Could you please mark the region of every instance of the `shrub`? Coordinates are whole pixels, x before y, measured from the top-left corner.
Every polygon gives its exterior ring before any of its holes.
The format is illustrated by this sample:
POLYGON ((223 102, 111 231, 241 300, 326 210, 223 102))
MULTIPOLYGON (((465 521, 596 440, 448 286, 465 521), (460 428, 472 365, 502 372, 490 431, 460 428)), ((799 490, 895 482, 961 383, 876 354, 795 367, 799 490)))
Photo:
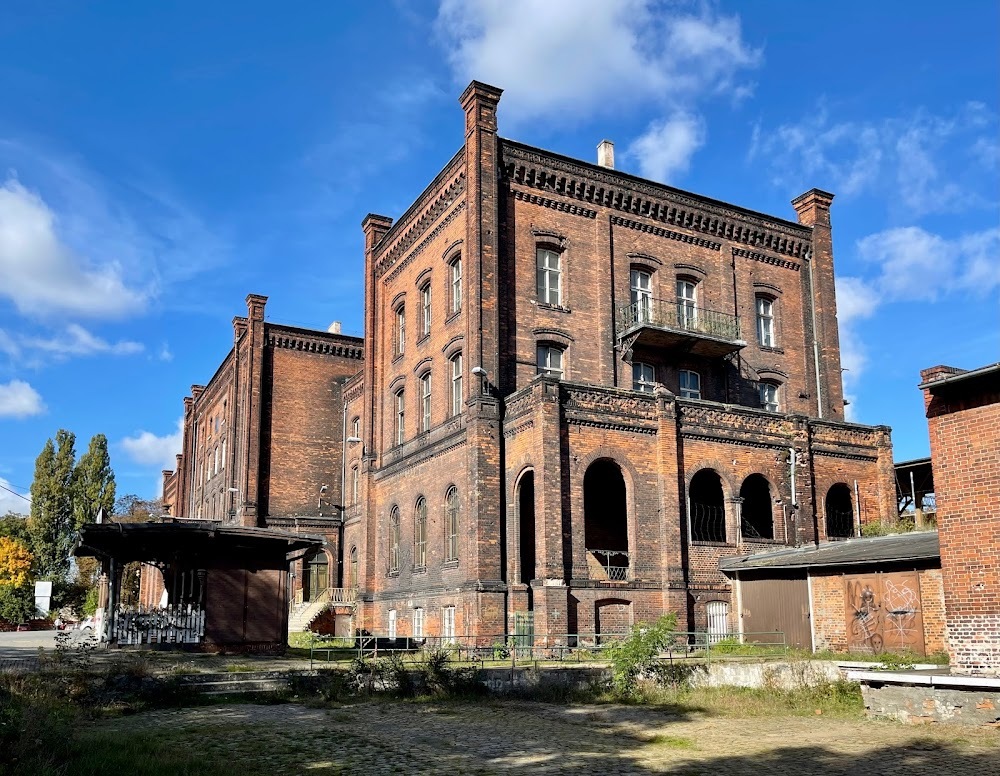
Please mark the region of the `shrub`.
POLYGON ((673 613, 660 617, 654 624, 638 623, 632 630, 628 637, 611 645, 605 652, 612 665, 612 682, 614 690, 623 698, 633 698, 638 692, 640 681, 644 678, 660 679, 660 670, 659 655, 669 644, 673 637, 676 627, 677 615, 673 613))

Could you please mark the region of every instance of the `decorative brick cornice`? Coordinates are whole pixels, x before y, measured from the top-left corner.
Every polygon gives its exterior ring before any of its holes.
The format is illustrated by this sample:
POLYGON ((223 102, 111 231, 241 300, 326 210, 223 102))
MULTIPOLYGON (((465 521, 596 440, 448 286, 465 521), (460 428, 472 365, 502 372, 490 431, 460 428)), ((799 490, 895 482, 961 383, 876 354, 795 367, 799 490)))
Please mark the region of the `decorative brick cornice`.
POLYGON ((436 239, 441 232, 467 207, 464 200, 457 204, 437 226, 401 261, 392 269, 393 265, 398 257, 393 257, 380 265, 376 272, 383 275, 383 282, 387 284, 392 282, 399 275, 401 271, 420 255, 427 246, 436 239), (391 267, 392 271, 387 275, 385 274, 391 267))
POLYGON ((620 211, 651 220, 800 259, 804 257, 811 243, 811 229, 796 223, 775 218, 686 192, 510 141, 502 140, 503 172, 511 184, 558 196, 620 211))
POLYGON ((359 360, 363 360, 364 356, 363 347, 360 340, 350 341, 340 335, 325 335, 321 332, 309 333, 303 330, 296 330, 274 327, 269 327, 267 338, 267 345, 274 348, 293 350, 324 355, 328 355, 359 360))
POLYGON ((801 266, 799 263, 740 248, 733 247, 732 252, 733 256, 738 256, 773 265, 793 270, 794 271, 799 271, 801 266))
POLYGON ((635 221, 617 216, 611 216, 612 224, 658 236, 664 238, 700 246, 715 251, 721 251, 721 243, 690 235, 680 233, 650 224, 635 221))
POLYGON ((597 211, 582 207, 572 203, 562 202, 523 191, 519 189, 514 189, 513 196, 520 201, 524 201, 534 204, 590 219, 594 219, 597 215, 597 211))

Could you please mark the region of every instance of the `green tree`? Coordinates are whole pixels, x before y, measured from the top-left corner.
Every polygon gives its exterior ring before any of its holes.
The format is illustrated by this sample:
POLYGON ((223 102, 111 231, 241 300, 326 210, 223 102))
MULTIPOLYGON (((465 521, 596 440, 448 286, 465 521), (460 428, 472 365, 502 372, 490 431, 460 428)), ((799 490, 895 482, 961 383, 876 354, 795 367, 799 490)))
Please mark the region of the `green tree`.
POLYGON ((8 512, 4 517, 0 518, 0 536, 6 537, 20 542, 30 549, 32 542, 27 520, 26 516, 12 512, 8 512))
POLYGON ((85 524, 95 522, 99 510, 103 508, 108 516, 112 514, 115 504, 116 483, 108 452, 107 439, 104 434, 97 434, 91 439, 88 450, 80 459, 74 470, 74 527, 77 531, 85 524))
POLYGON ((61 580, 65 578, 70 566, 69 560, 74 534, 73 493, 75 458, 75 435, 60 428, 56 435, 56 444, 49 438, 36 460, 35 475, 31 488, 32 503, 29 524, 32 540, 32 550, 35 556, 37 577, 42 579, 61 580))

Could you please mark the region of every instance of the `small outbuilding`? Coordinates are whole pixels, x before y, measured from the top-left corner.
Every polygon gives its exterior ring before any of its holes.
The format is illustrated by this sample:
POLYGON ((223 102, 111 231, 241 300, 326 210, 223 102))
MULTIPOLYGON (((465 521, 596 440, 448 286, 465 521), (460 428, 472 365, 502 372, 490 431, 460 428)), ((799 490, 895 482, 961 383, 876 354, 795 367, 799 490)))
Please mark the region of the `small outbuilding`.
POLYGON ((170 644, 202 651, 246 651, 270 653, 283 651, 287 642, 289 565, 322 543, 321 538, 259 528, 226 525, 213 521, 166 519, 158 522, 92 524, 82 527, 75 555, 99 558, 102 565, 101 593, 97 629, 101 640, 113 646, 149 644, 170 644), (143 573, 143 580, 155 578, 160 593, 156 604, 121 605, 121 581, 126 564, 140 561, 155 574, 143 573))
POLYGON ((775 632, 782 632, 788 645, 813 651, 864 652, 906 652, 922 655, 945 651, 944 608, 939 543, 937 531, 925 531, 874 538, 860 538, 721 560, 720 571, 733 579, 739 610, 739 627, 746 641, 771 641, 775 632))

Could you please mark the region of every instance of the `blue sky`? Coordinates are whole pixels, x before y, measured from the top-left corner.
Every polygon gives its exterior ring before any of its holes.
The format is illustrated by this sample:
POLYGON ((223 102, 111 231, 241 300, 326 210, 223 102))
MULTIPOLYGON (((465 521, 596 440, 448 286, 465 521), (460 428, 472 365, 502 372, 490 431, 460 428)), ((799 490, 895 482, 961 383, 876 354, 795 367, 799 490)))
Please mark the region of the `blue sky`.
MULTIPOLYGON (((107 434, 120 491, 157 496, 159 473, 179 448, 178 422, 189 385, 207 381, 231 345, 231 323, 248 292, 267 294, 270 320, 320 329, 339 319, 346 333, 362 334, 362 219, 368 211, 399 216, 462 143, 463 119, 456 97, 472 77, 502 87, 501 135, 591 161, 601 139, 615 140, 618 168, 792 220, 791 198, 814 186, 837 194, 832 213, 846 385, 853 420, 892 425, 897 461, 922 456, 929 450, 918 370, 941 362, 969 369, 1000 360, 1000 159, 997 3, 971 0, 956 8, 932 2, 655 2, 651 0, 505 0, 365 3, 13 2, 0 10, 0 484, 25 494, 42 444, 61 427, 76 432, 80 451, 95 432, 107 434)), ((0 489, 0 513, 28 504, 0 489)))

